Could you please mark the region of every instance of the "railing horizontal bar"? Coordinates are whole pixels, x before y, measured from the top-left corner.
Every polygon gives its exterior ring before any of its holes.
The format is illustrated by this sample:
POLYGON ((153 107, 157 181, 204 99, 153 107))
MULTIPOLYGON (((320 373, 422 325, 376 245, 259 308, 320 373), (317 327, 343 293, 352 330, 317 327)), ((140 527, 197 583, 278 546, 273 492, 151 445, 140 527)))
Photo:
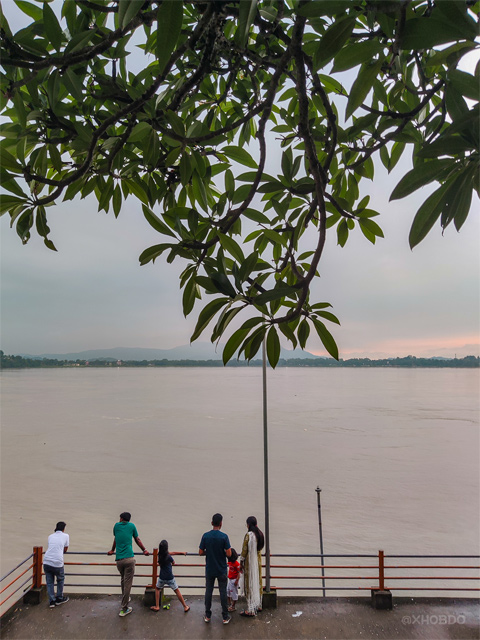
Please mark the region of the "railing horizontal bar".
POLYGON ((479 555, 389 555, 385 554, 383 558, 446 558, 444 559, 453 558, 462 558, 479 559, 480 557, 479 555))
MULTIPOLYGON (((98 576, 100 578, 118 578, 120 574, 110 573, 71 573, 69 572, 64 574, 66 577, 73 576, 87 578, 94 578, 98 576)), ((148 573, 136 573, 134 578, 151 578, 152 576, 148 573)))
POLYGON ((480 577, 472 576, 458 576, 454 577, 448 576, 385 576, 385 581, 392 580, 476 580, 480 580, 480 577))
POLYGON ((0 606, 1 606, 10 598, 16 593, 26 584, 32 580, 32 579, 30 576, 28 579, 24 581, 21 585, 10 594, 1 602, 0 601, 0 606))
MULTIPOLYGON (((472 588, 451 588, 411 587, 399 587, 394 590, 399 590, 416 591, 420 590, 437 591, 480 591, 480 589, 472 588)), ((323 587, 302 587, 280 586, 273 586, 272 588, 276 590, 299 590, 303 591, 306 590, 323 591, 323 587)), ((331 591, 346 590, 352 591, 361 590, 372 590, 371 587, 360 587, 325 587, 325 590, 333 590, 331 591)))
POLYGON ((15 567, 7 573, 2 577, 0 578, 0 582, 10 575, 22 565, 33 557, 33 553, 32 553, 15 567))
POLYGON ((447 587, 394 587, 395 591, 402 590, 415 591, 419 590, 440 591, 480 591, 480 586, 479 588, 447 587))
POLYGON ((293 580, 321 580, 325 579, 340 580, 378 580, 378 575, 372 576, 328 576, 271 576, 272 579, 293 580))
MULTIPOLYGON (((94 587, 111 588, 120 589, 120 583, 114 584, 101 584, 69 583, 65 582, 65 587, 94 587)), ((137 585, 133 584, 131 589, 144 589, 152 585, 137 585)))
MULTIPOLYGON (((330 587, 326 586, 325 590, 337 591, 341 590, 352 591, 372 591, 373 587, 369 586, 350 586, 344 587, 340 586, 330 587)), ((290 590, 301 591, 305 590, 312 591, 323 591, 323 587, 306 587, 298 586, 300 587, 282 586, 274 587, 274 589, 279 590, 290 590)))
POLYGON ((367 569, 378 569, 378 565, 280 565, 272 564, 270 568, 286 568, 291 569, 295 568, 304 569, 367 569))
MULTIPOLYGON (((269 557, 311 557, 338 558, 342 557, 365 558, 378 558, 377 554, 284 554, 272 553, 269 557)), ((411 555, 385 554, 384 558, 469 558, 480 559, 480 555, 411 555)), ((103 556, 108 555, 104 552, 86 551, 87 552, 75 551, 68 551, 68 556, 75 555, 98 555, 103 556)), ((197 552, 187 552, 187 556, 199 557, 197 552)), ((21 564, 31 558, 34 555, 32 554, 21 563, 21 564)), ((137 556, 143 556, 143 553, 133 553, 137 556)), ((261 555, 265 558, 265 553, 261 555)))
POLYGON ((316 554, 270 554, 270 557, 295 557, 330 558, 328 557, 335 558, 351 557, 356 558, 378 558, 377 554, 316 554))
POLYGON ((0 595, 2 593, 12 585, 30 570, 34 565, 32 564, 20 574, 0 591, 0 595))
MULTIPOLYGON (((66 566, 103 566, 116 567, 116 564, 111 562, 102 563, 90 562, 73 562, 67 561, 63 563, 66 566)), ((135 567, 151 567, 152 565, 151 563, 145 564, 147 563, 136 563, 135 567)), ((202 564, 197 566, 203 566, 202 564)))
POLYGON ((480 566, 469 566, 447 565, 385 565, 385 569, 446 569, 471 569, 480 570, 480 566))

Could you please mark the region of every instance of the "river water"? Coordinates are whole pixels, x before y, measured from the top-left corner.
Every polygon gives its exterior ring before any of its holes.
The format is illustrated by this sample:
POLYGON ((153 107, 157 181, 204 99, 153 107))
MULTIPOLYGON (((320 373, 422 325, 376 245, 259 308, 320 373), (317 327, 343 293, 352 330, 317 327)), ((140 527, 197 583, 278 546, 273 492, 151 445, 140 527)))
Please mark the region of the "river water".
MULTIPOLYGON (((145 545, 151 549, 162 537, 169 540, 171 549, 196 551, 202 533, 210 528, 211 514, 220 511, 233 546, 240 547, 247 515, 255 514, 263 525, 262 381, 260 368, 113 368, 106 369, 84 368, 2 371, 1 378, 2 573, 30 553, 33 545, 44 545, 57 520, 66 520, 72 550, 104 551, 110 547, 112 526, 121 511, 129 510, 145 545)), ((321 487, 325 553, 374 553, 383 548, 387 554, 479 554, 479 370, 458 369, 334 369, 282 368, 268 374, 268 399, 271 549, 273 553, 319 553, 316 487, 321 487)))

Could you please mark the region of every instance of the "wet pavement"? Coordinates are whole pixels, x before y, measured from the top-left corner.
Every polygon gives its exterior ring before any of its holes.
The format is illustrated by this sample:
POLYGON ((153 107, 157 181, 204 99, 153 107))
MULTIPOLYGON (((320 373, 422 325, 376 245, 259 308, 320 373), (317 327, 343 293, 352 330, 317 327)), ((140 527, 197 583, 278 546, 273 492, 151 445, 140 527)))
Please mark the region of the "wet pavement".
POLYGON ((478 599, 412 598, 397 598, 391 611, 376 610, 371 607, 369 598, 279 598, 277 610, 263 610, 255 619, 244 618, 233 612, 230 624, 223 626, 219 601, 214 599, 212 620, 207 625, 203 619, 203 599, 198 596, 186 597, 191 610, 186 614, 177 599, 172 600, 170 609, 154 613, 144 606, 140 595, 132 598, 133 612, 124 618, 118 616, 120 604, 118 596, 97 596, 72 595, 68 603, 50 610, 46 601, 36 606, 19 604, 7 613, 2 620, 1 637, 6 640, 21 639, 97 640, 118 639, 167 639, 204 640, 227 639, 264 640, 337 639, 342 640, 399 639, 445 640, 449 639, 476 640, 480 638, 480 603, 478 599))

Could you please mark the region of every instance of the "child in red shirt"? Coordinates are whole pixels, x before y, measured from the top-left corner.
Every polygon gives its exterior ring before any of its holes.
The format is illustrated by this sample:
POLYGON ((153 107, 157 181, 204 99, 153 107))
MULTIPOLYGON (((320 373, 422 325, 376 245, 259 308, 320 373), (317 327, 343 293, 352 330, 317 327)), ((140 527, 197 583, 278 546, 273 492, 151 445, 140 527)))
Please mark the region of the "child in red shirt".
POLYGON ((238 586, 241 568, 238 559, 238 553, 232 548, 230 557, 228 560, 228 582, 227 586, 228 610, 230 612, 235 611, 235 605, 238 599, 238 586))

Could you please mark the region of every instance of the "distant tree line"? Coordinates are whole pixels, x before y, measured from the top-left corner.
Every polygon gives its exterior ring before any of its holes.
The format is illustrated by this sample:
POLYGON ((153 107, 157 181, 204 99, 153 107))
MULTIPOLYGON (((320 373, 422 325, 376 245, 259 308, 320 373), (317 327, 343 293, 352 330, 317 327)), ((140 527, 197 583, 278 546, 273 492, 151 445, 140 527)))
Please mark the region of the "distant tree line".
MULTIPOLYGON (((0 350, 0 368, 8 369, 31 368, 74 367, 78 366, 87 367, 111 367, 115 366, 130 367, 224 367, 222 360, 135 360, 117 361, 111 358, 89 360, 69 360, 25 358, 18 355, 6 355, 0 350)), ((367 358, 355 358, 338 361, 332 358, 298 359, 280 359, 277 366, 300 367, 400 367, 423 368, 478 368, 480 364, 480 358, 475 356, 469 356, 447 360, 439 359, 419 358, 410 355, 402 358, 392 358, 375 360, 367 358)), ((231 361, 225 366, 232 367, 261 366, 262 361, 257 359, 249 363, 242 360, 231 361)))

